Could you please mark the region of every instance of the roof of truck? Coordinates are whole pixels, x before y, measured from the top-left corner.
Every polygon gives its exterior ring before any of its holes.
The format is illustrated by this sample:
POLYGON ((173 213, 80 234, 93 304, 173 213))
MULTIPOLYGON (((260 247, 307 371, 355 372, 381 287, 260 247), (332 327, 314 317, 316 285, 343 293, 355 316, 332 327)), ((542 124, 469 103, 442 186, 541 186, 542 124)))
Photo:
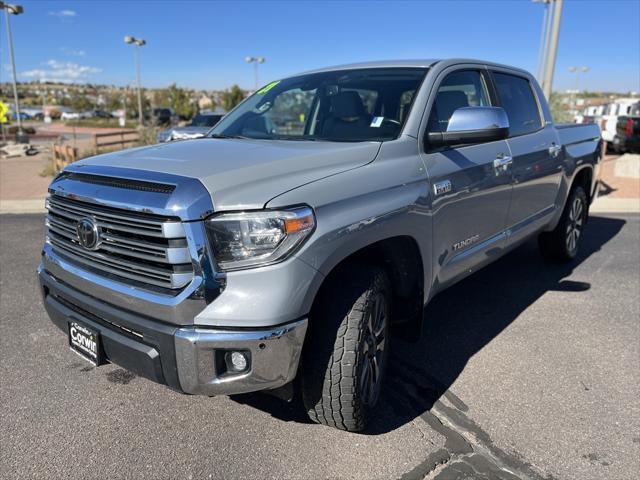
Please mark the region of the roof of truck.
POLYGON ((401 67, 422 67, 424 68, 429 67, 438 62, 440 60, 434 59, 424 59, 408 60, 388 60, 363 62, 339 65, 316 69, 305 72, 303 73, 314 73, 327 71, 344 70, 368 68, 401 67))
POLYGON ((483 60, 463 58, 449 58, 445 59, 408 59, 388 60, 364 62, 339 65, 312 70, 301 73, 304 74, 341 70, 369 68, 382 68, 387 67, 392 68, 403 67, 426 68, 431 67, 438 63, 445 63, 449 65, 464 63, 480 64, 489 66, 500 67, 525 72, 520 68, 511 66, 483 60))

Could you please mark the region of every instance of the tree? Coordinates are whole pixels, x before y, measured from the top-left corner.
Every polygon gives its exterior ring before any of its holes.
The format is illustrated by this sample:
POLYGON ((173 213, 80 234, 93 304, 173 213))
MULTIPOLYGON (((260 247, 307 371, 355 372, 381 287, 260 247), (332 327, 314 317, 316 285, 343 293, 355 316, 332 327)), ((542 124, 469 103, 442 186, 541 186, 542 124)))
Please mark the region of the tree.
POLYGON ((123 101, 124 96, 119 92, 115 92, 117 93, 112 93, 107 96, 105 103, 105 109, 110 112, 122 109, 124 108, 123 101))
POLYGON ((571 115, 567 112, 562 103, 562 99, 561 95, 556 92, 552 92, 549 102, 549 107, 551 111, 552 116, 555 123, 563 123, 572 121, 571 115))
POLYGON ((246 93, 238 85, 234 84, 231 88, 221 93, 221 100, 223 108, 228 112, 245 99, 246 93))
POLYGON ((70 106, 76 111, 82 112, 83 111, 89 110, 94 107, 91 102, 87 98, 85 95, 78 93, 74 93, 70 100, 70 106))
POLYGON ((154 104, 159 107, 170 107, 181 119, 191 119, 197 112, 197 106, 191 97, 191 92, 185 89, 178 87, 175 83, 164 89, 155 91, 153 96, 154 104))
MULTIPOLYGON (((127 117, 133 119, 138 118, 138 101, 137 90, 131 89, 127 89, 124 96, 125 100, 124 108, 126 109, 126 113, 127 117)), ((141 89, 141 96, 143 113, 149 111, 150 107, 150 103, 145 93, 145 89, 141 89)))

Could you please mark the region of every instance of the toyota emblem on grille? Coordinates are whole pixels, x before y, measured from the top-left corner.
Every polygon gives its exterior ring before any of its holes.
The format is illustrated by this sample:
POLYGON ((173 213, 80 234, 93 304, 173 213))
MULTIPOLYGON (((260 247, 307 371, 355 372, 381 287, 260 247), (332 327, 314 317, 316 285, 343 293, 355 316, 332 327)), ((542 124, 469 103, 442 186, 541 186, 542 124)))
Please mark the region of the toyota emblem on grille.
POLYGON ((82 246, 87 249, 93 250, 98 247, 100 238, 98 228, 95 222, 92 218, 83 218, 76 224, 76 229, 79 241, 82 246))

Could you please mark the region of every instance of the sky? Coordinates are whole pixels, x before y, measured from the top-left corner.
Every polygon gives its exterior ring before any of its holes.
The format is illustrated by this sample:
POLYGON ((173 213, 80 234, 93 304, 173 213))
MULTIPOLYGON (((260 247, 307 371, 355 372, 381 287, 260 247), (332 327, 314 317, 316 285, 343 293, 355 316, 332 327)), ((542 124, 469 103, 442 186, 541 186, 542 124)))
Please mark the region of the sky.
MULTIPOLYGON (((246 89, 254 86, 253 66, 243 60, 249 55, 266 57, 265 63, 259 66, 259 84, 314 68, 370 60, 459 57, 482 59, 516 66, 537 73, 544 6, 531 0, 315 1, 237 1, 233 2, 162 0, 9 0, 24 6, 25 14, 10 17, 19 81, 41 79, 123 85, 135 83, 134 48, 123 41, 125 34, 146 39, 147 45, 140 48, 142 83, 146 88, 165 87, 174 82, 181 86, 200 89, 224 89, 235 83, 246 89)), ((561 90, 577 88, 595 91, 640 91, 640 0, 565 0, 561 26, 554 89, 561 90), (589 71, 578 78, 567 70, 572 66, 589 66, 589 71)), ((9 81, 11 77, 4 17, 0 23, 0 81, 9 81)))

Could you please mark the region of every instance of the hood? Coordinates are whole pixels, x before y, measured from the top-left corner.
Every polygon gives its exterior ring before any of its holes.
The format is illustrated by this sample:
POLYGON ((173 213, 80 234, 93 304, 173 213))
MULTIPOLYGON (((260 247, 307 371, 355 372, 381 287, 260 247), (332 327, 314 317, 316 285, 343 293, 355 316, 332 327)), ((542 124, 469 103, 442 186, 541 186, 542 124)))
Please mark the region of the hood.
POLYGON ((215 211, 263 208, 269 200, 280 194, 310 182, 364 165, 374 160, 379 150, 380 142, 363 142, 359 143, 230 139, 218 139, 205 138, 167 143, 101 155, 76 162, 73 166, 103 166, 136 169, 182 176, 198 179, 210 191, 215 211))

